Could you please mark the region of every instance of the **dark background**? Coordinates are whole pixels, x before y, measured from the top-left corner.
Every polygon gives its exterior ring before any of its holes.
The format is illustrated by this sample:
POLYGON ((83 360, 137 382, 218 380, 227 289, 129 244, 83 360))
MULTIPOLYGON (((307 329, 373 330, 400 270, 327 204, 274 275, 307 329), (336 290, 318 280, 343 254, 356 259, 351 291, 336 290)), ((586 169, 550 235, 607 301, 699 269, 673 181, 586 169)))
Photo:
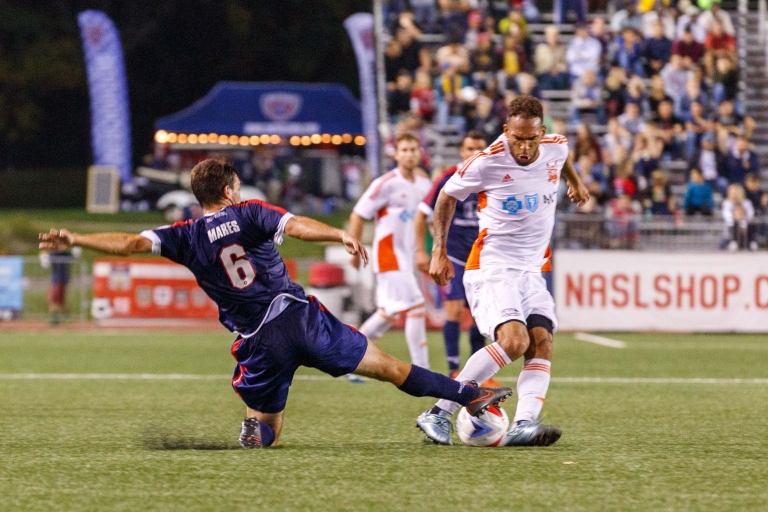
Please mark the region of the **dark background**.
POLYGON ((182 109, 205 94, 219 80, 262 81, 274 80, 342 83, 358 96, 358 74, 353 49, 341 22, 352 13, 372 10, 371 0, 136 0, 128 1, 22 0, 0 1, 0 196, 10 188, 10 179, 23 182, 17 171, 25 168, 66 180, 67 169, 82 168, 91 163, 89 103, 82 49, 76 17, 81 10, 96 9, 104 12, 115 22, 123 45, 130 101, 134 166, 151 147, 155 119, 182 109))

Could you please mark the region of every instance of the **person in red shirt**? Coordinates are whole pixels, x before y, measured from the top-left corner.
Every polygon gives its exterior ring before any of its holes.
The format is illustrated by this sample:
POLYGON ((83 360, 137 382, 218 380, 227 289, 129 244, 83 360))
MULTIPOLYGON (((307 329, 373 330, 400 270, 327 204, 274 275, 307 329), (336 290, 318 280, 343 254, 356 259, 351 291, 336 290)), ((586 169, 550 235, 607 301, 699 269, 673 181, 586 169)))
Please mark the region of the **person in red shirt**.
POLYGON ((673 55, 680 55, 683 59, 683 65, 687 68, 693 65, 698 65, 703 57, 705 50, 704 45, 696 41, 693 37, 689 25, 684 30, 681 40, 673 41, 672 50, 673 55))
POLYGON ((712 25, 712 29, 707 35, 704 44, 705 51, 704 60, 705 65, 708 75, 712 76, 717 58, 722 57, 726 57, 735 60, 736 56, 736 41, 734 37, 726 33, 721 22, 715 21, 712 25))

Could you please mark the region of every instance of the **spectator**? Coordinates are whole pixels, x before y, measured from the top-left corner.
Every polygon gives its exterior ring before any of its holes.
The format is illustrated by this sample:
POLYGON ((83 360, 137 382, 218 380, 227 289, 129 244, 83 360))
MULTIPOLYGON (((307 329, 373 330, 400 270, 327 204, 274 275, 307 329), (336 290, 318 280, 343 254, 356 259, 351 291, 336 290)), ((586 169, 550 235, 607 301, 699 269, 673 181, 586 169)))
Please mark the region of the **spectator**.
POLYGON ((431 82, 431 78, 428 72, 424 71, 419 71, 416 75, 415 83, 411 94, 410 105, 411 111, 415 113, 421 119, 428 122, 432 120, 436 112, 436 95, 431 82))
POLYGON ((605 19, 601 17, 593 18, 590 28, 590 33, 601 45, 602 50, 601 53, 600 67, 603 68, 605 64, 606 56, 608 55, 609 49, 613 39, 606 27, 607 27, 605 19))
POLYGON ((667 93, 674 101, 678 101, 685 90, 688 77, 688 72, 683 66, 682 58, 678 55, 673 54, 668 62, 661 71, 660 74, 665 84, 665 89, 667 93))
POLYGON ((388 101, 388 110, 390 116, 396 116, 404 114, 410 111, 411 107, 410 103, 411 99, 413 82, 410 73, 406 70, 401 70, 396 82, 396 88, 390 93, 388 101))
POLYGON ((718 141, 721 151, 726 151, 731 144, 735 137, 742 136, 749 140, 752 136, 755 126, 755 120, 748 116, 743 116, 736 112, 735 113, 734 102, 727 100, 718 105, 717 113, 714 119, 718 137, 718 141))
POLYGON ((645 76, 643 64, 643 51, 641 43, 642 40, 638 32, 631 28, 624 28, 621 33, 614 42, 614 50, 613 65, 619 66, 625 69, 630 73, 641 77, 645 76))
POLYGON ((624 110, 626 91, 625 85, 627 78, 625 70, 619 67, 612 67, 609 72, 606 78, 605 83, 606 94, 604 103, 607 117, 611 118, 619 116, 624 110))
POLYGON ((438 0, 443 23, 443 30, 447 33, 457 27, 461 33, 461 39, 463 39, 463 34, 467 27, 467 14, 472 8, 470 0, 438 0))
POLYGON ((402 48, 399 42, 394 38, 387 46, 385 50, 385 74, 388 90, 394 90, 398 74, 402 67, 402 48))
POLYGON ((697 22, 698 20, 699 10, 695 7, 692 6, 687 9, 685 13, 679 16, 677 20, 676 35, 676 39, 683 39, 684 32, 687 28, 691 33, 692 39, 697 42, 703 44, 706 38, 707 31, 702 28, 697 22))
POLYGON ((725 32, 721 22, 715 21, 705 40, 704 45, 705 50, 704 61, 708 76, 712 76, 714 72, 715 60, 721 57, 725 57, 736 60, 736 41, 733 36, 725 32))
POLYGON ((631 161, 627 159, 617 165, 614 174, 612 181, 612 188, 615 196, 628 195, 631 199, 635 198, 638 189, 637 180, 634 175, 631 161))
POLYGON ((520 36, 524 41, 528 36, 528 25, 526 20, 519 9, 513 8, 509 10, 508 16, 500 20, 498 26, 498 32, 503 36, 510 34, 514 24, 518 27, 520 36))
POLYGON ((493 111, 493 100, 481 95, 476 99, 476 106, 474 111, 470 118, 467 126, 469 130, 476 130, 482 132, 487 140, 493 140, 501 134, 501 124, 498 118, 493 111))
POLYGON ((718 104, 726 100, 735 102, 738 91, 738 73, 732 60, 727 57, 719 57, 716 61, 716 68, 712 77, 713 85, 712 93, 714 102, 718 104))
POLYGON ((655 137, 650 137, 642 135, 637 137, 637 141, 631 155, 634 173, 637 180, 639 189, 644 190, 648 188, 648 182, 652 172, 658 168, 662 155, 664 147, 664 142, 655 137))
POLYGON ((568 10, 572 10, 576 16, 577 23, 586 23, 587 19, 586 18, 588 6, 587 5, 587 0, 554 0, 553 7, 553 17, 554 23, 559 24, 566 23, 568 10))
POLYGON ((670 155, 673 159, 681 157, 681 146, 679 139, 684 135, 683 124, 681 120, 674 116, 672 102, 668 100, 659 103, 658 113, 654 114, 651 118, 656 127, 656 134, 664 142, 664 153, 670 155))
POLYGON ((589 157, 593 164, 598 164, 602 163, 602 153, 599 139, 594 135, 586 123, 579 123, 576 128, 576 135, 571 153, 572 158, 575 162, 581 159, 585 156, 589 157))
POLYGON ((631 28, 638 31, 642 31, 642 15, 638 12, 636 3, 630 0, 625 4, 625 8, 617 11, 613 15, 610 20, 610 26, 612 31, 617 34, 626 28, 631 28))
POLYGON ((463 132, 465 123, 461 113, 461 103, 459 94, 462 89, 468 86, 467 78, 456 72, 456 68, 448 63, 441 64, 441 75, 435 79, 434 85, 437 114, 436 121, 439 126, 453 125, 459 127, 459 131, 463 132))
POLYGON ((745 196, 744 188, 739 184, 732 184, 728 186, 727 195, 721 206, 723 218, 727 229, 730 236, 730 240, 727 247, 729 251, 735 251, 739 249, 746 249, 757 250, 757 245, 755 241, 751 240, 749 224, 755 215, 754 206, 745 196))
POLYGON ((726 33, 732 36, 735 35, 735 30, 731 19, 729 13, 721 8, 721 0, 715 0, 712 4, 709 10, 706 10, 698 16, 697 23, 701 29, 706 33, 710 32, 715 22, 721 23, 723 28, 726 33))
POLYGON ((711 216, 715 206, 712 189, 709 184, 706 183, 700 170, 693 167, 690 171, 690 179, 687 185, 683 208, 689 217, 698 213, 707 216, 711 216))
POLYGON ((751 173, 756 175, 759 171, 757 155, 749 149, 749 143, 745 136, 740 136, 736 138, 733 148, 727 153, 725 161, 725 176, 730 184, 744 184, 746 175, 751 173))
POLYGON ((672 41, 664 35, 664 25, 660 22, 656 22, 653 26, 652 36, 646 40, 643 53, 646 63, 646 73, 649 77, 659 72, 670 58, 672 53, 672 41))
POLYGON ((633 207, 632 197, 627 194, 621 194, 609 202, 606 211, 606 215, 608 219, 606 225, 609 236, 611 237, 609 241, 611 248, 634 249, 636 246, 638 234, 637 227, 637 213, 633 207))
POLYGON ((492 48, 492 42, 489 34, 483 32, 478 35, 476 48, 470 54, 470 67, 473 85, 479 89, 485 88, 489 79, 494 76, 496 69, 496 60, 492 48))
POLYGON ((400 67, 408 70, 413 75, 417 69, 429 70, 431 66, 431 58, 428 51, 416 38, 414 31, 406 28, 401 28, 397 30, 396 37, 401 46, 402 52, 400 67))
POLYGON ((701 42, 696 41, 693 37, 690 27, 686 27, 683 32, 681 37, 672 44, 672 53, 681 57, 683 61, 683 67, 688 68, 694 65, 699 65, 703 57, 705 51, 704 46, 701 42))
POLYGON ((455 68, 456 72, 463 74, 469 72, 469 52, 462 44, 462 36, 461 31, 458 27, 453 26, 448 35, 448 44, 439 48, 435 55, 436 61, 439 67, 447 64, 455 68))
POLYGON ((651 173, 650 185, 647 196, 644 201, 645 210, 650 212, 654 215, 660 215, 667 216, 672 215, 675 210, 675 202, 671 192, 667 177, 664 171, 657 169, 651 173))
MULTIPOLYGON (((500 74, 503 78, 502 85, 505 89, 513 87, 512 80, 518 72, 526 70, 528 65, 526 54, 516 35, 510 34, 504 38, 504 45, 498 54, 498 67, 501 72, 500 74)), ((514 24, 511 30, 513 33, 518 30, 514 24)))
POLYGON ((536 78, 529 73, 521 72, 515 78, 515 88, 519 95, 529 95, 538 98, 541 96, 536 78))
POLYGON ((714 132, 705 132, 700 139, 700 148, 689 161, 689 166, 700 169, 705 182, 715 191, 723 193, 727 185, 727 180, 720 175, 724 167, 723 158, 716 145, 716 137, 714 132))
POLYGON ((686 81, 685 91, 678 99, 675 103, 675 115, 685 121, 691 120, 691 108, 693 103, 699 103, 703 110, 703 115, 708 117, 709 104, 709 100, 706 94, 701 88, 701 83, 697 77, 691 74, 686 81))
POLYGON ((609 164, 613 163, 613 156, 621 146, 625 151, 632 147, 632 136, 621 126, 616 117, 608 118, 606 134, 602 137, 603 159, 609 164))
POLYGON ((675 38, 676 24, 676 18, 674 9, 665 9, 661 2, 657 2, 655 7, 651 10, 642 15, 642 25, 641 34, 644 39, 650 39, 656 37, 656 24, 661 24, 661 36, 671 41, 675 38))
POLYGON ((565 90, 569 88, 568 71, 568 62, 566 58, 566 47, 558 42, 560 32, 557 26, 553 25, 548 25, 545 30, 545 43, 539 44, 536 48, 534 56, 534 69, 541 89, 548 90, 565 90))
POLYGON ((632 135, 635 135, 641 132, 645 127, 645 123, 643 118, 640 113, 640 106, 636 103, 627 103, 623 114, 618 117, 618 121, 622 128, 624 129, 632 135))
POLYGON ((672 98, 665 92, 665 84, 660 75, 657 74, 652 76, 651 81, 651 85, 648 96, 648 101, 650 113, 653 115, 658 113, 658 108, 660 103, 666 101, 672 101, 672 98))
POLYGON ((602 48, 599 41, 590 35, 589 31, 586 25, 577 23, 576 27, 575 36, 569 44, 565 55, 569 65, 569 71, 572 81, 574 81, 581 77, 586 70, 599 71, 599 64, 601 56, 602 48))
POLYGON ((641 115, 647 114, 649 109, 648 107, 647 96, 645 88, 645 83, 643 79, 635 75, 634 75, 627 81, 627 85, 625 91, 625 104, 633 103, 637 105, 640 110, 641 115))
POLYGON ((572 99, 573 115, 572 122, 576 123, 579 122, 580 116, 587 113, 596 115, 599 125, 604 123, 604 114, 602 106, 602 89, 595 72, 591 70, 586 70, 580 79, 575 82, 572 88, 572 99))
POLYGON ((410 4, 413 12, 413 16, 415 23, 423 29, 427 33, 434 33, 437 29, 437 24, 439 17, 439 13, 434 0, 410 0, 410 4))
POLYGON ((686 158, 690 160, 694 155, 700 145, 701 138, 705 133, 710 132, 715 129, 715 124, 706 118, 701 103, 697 102, 692 102, 690 110, 690 114, 685 122, 686 134, 686 158))
POLYGON ((751 173, 745 177, 745 188, 746 198, 752 203, 754 208, 758 214, 764 214, 768 213, 768 192, 763 192, 761 189, 759 175, 751 173))
POLYGON ((67 250, 47 252, 41 252, 39 256, 42 268, 51 268, 51 279, 47 297, 51 325, 56 325, 65 320, 68 313, 66 301, 66 292, 70 279, 70 266, 74 259, 80 255, 80 248, 76 248, 71 251, 67 250))
POLYGON ((482 24, 483 19, 482 14, 478 11, 470 11, 467 19, 469 29, 467 31, 464 38, 464 47, 471 51, 477 47, 479 34, 484 34, 482 24))

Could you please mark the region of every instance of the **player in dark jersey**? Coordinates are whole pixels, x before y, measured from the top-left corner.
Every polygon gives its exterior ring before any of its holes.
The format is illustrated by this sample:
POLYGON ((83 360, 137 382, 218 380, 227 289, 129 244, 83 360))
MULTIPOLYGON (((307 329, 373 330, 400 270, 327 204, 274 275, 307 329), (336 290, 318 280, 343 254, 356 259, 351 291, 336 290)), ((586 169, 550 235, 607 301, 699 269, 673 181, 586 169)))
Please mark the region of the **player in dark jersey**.
POLYGON ((511 395, 512 389, 479 387, 473 383, 459 383, 446 377, 400 361, 380 350, 355 329, 340 322, 316 300, 290 279, 283 261, 276 249, 284 234, 308 241, 341 242, 350 254, 357 255, 367 264, 368 255, 361 242, 346 232, 305 217, 294 216, 282 209, 260 201, 240 202, 240 181, 234 168, 222 161, 208 159, 196 165, 191 174, 192 190, 203 208, 204 218, 162 227, 139 234, 115 233, 80 235, 56 229, 40 234, 40 249, 61 250, 71 246, 80 246, 120 255, 144 252, 159 254, 190 269, 201 287, 218 305, 220 322, 237 336, 230 350, 237 362, 232 381, 233 388, 247 406, 246 418, 241 427, 240 443, 245 449, 275 445, 281 432, 283 412, 294 373, 299 366, 313 367, 335 376, 353 373, 392 383, 409 395, 445 398, 466 405, 471 414, 475 414, 511 395))
MULTIPOLYGON (((464 269, 468 257, 479 231, 477 214, 478 194, 472 193, 465 201, 458 201, 447 241, 447 254, 454 267, 454 278, 445 286, 441 288, 444 300, 446 319, 443 329, 444 340, 450 376, 454 377, 459 373, 460 359, 459 341, 460 337, 460 324, 467 305, 463 282, 464 269)), ((456 171, 458 166, 454 166, 443 173, 435 182, 430 192, 421 204, 415 218, 416 238, 416 261, 418 268, 424 272, 429 272, 430 259, 424 241, 427 223, 431 222, 434 206, 442 188, 456 171)), ((476 152, 484 149, 487 145, 483 134, 478 131, 471 131, 464 135, 459 151, 463 162, 476 152)), ((473 323, 469 333, 471 354, 483 348, 485 344, 485 338, 473 323)), ((484 384, 499 385, 495 381, 484 384)))

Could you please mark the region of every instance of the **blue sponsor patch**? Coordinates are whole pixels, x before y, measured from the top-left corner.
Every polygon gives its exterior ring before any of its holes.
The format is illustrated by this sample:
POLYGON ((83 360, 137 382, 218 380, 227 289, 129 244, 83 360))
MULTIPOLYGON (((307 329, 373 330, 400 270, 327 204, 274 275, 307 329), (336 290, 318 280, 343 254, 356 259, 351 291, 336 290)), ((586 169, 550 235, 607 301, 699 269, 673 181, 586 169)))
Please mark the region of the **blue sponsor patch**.
POLYGON ((502 208, 512 215, 516 215, 518 211, 522 208, 522 202, 516 199, 516 196, 510 196, 506 201, 502 203, 502 208))
POLYGON ((524 197, 526 208, 531 212, 535 212, 539 205, 539 199, 538 194, 531 194, 529 195, 525 195, 524 197))
POLYGON ((400 220, 403 222, 407 222, 415 218, 415 210, 403 210, 399 216, 400 220))

